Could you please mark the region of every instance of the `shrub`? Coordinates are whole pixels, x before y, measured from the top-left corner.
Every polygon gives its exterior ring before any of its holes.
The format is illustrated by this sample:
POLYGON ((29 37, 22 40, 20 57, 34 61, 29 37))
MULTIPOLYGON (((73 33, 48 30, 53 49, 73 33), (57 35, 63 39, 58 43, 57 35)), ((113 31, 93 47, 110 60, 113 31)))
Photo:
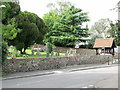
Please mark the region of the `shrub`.
POLYGON ((46 57, 49 57, 50 52, 52 56, 53 55, 53 51, 55 47, 54 45, 48 42, 46 44, 46 53, 47 53, 46 57))
POLYGON ((7 42, 3 41, 1 45, 2 45, 2 64, 6 62, 5 61, 7 58, 8 51, 7 48, 7 42))

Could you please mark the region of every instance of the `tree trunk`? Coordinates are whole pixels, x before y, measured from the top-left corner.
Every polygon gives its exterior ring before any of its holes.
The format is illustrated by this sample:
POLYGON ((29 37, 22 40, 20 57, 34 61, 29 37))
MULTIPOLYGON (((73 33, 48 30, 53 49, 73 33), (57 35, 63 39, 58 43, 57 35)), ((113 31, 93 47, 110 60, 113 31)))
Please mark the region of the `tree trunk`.
POLYGON ((27 48, 24 48, 23 54, 26 54, 26 52, 25 52, 27 48))
POLYGON ((22 50, 20 50, 20 54, 23 54, 22 50))

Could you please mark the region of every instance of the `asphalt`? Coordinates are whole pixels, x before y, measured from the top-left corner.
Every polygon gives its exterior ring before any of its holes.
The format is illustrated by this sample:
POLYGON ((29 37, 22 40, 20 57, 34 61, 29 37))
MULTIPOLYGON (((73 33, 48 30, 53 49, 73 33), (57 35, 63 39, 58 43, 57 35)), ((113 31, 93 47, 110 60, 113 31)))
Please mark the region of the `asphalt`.
MULTIPOLYGON (((74 72, 82 70, 95 69, 100 68, 111 67, 115 65, 118 65, 116 59, 115 62, 112 64, 111 62, 108 66, 108 63, 100 65, 90 65, 92 64, 86 65, 76 65, 72 66, 64 67, 60 69, 46 70, 40 71, 26 72, 22 72, 18 73, 10 74, 6 76, 2 77, 2 80, 6 80, 15 79, 24 78, 38 76, 49 75, 53 74, 60 73, 59 71, 68 72, 74 72)), ((116 87, 117 89, 118 85, 116 84, 116 80, 119 78, 115 77, 110 77, 112 78, 109 78, 105 80, 103 80, 97 83, 96 84, 95 86, 91 86, 91 88, 95 88, 93 87, 100 88, 98 87, 103 88, 104 88, 109 85, 111 85, 111 87, 116 87)))
MULTIPOLYGON (((97 64, 99 65, 93 64, 79 65, 69 66, 58 69, 46 70, 39 71, 25 72, 21 72, 12 74, 8 74, 8 75, 2 77, 2 80, 6 80, 13 79, 23 78, 37 76, 39 76, 48 75, 58 73, 60 72, 58 71, 69 72, 73 72, 83 70, 94 69, 101 68, 110 67, 114 65, 117 65, 115 64, 110 63, 109 66, 107 62, 106 64, 97 64), (56 72, 57 70, 58 72, 56 72)), ((116 63, 115 61, 114 63, 116 63)))

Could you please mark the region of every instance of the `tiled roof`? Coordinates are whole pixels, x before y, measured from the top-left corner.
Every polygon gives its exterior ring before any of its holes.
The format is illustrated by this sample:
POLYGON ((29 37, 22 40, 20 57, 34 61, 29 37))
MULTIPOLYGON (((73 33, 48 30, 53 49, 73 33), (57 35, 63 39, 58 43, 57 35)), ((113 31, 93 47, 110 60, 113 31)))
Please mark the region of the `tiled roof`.
POLYGON ((112 47, 114 40, 113 38, 108 38, 106 39, 96 39, 94 44, 93 48, 100 48, 109 47, 107 48, 112 47))

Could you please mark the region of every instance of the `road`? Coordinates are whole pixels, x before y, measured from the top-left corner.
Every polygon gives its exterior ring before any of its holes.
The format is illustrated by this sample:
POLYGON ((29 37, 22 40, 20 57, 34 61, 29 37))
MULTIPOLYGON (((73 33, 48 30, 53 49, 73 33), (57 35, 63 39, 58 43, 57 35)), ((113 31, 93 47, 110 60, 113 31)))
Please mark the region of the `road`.
MULTIPOLYGON (((51 75, 39 76, 23 78, 7 80, 3 80, 2 84, 3 86, 1 87, 6 88, 84 88, 88 87, 92 85, 94 85, 103 80, 114 77, 117 77, 118 73, 118 67, 116 64, 116 66, 101 68, 85 70, 70 72, 58 71, 60 70, 56 71, 53 71, 57 73, 51 75)), ((116 83, 118 82, 116 79, 116 83)), ((109 89, 109 86, 108 87, 109 89)))

